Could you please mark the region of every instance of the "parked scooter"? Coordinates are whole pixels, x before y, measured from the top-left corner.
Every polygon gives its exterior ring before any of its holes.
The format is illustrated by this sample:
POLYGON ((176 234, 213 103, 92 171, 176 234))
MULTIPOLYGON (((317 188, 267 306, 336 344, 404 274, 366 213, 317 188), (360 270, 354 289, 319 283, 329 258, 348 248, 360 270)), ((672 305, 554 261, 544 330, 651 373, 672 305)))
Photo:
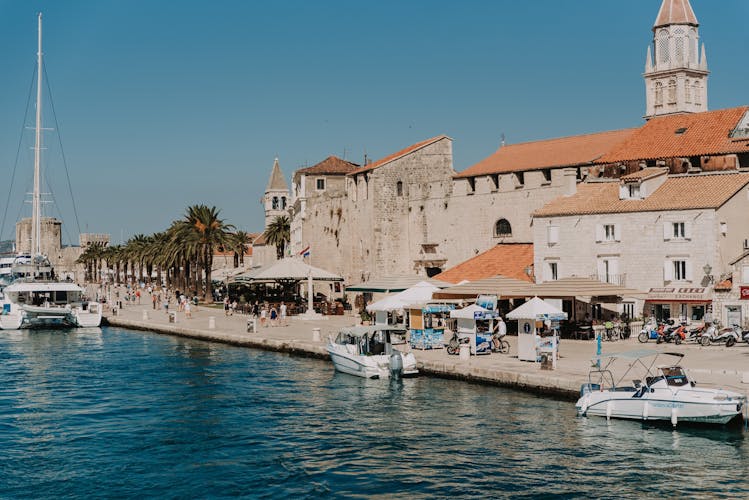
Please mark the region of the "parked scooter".
POLYGON ((460 350, 460 344, 466 344, 470 343, 470 339, 466 337, 462 338, 459 337, 457 331, 452 333, 454 334, 449 341, 446 350, 449 355, 458 355, 460 350))
POLYGON ((700 344, 703 346, 707 346, 714 344, 724 343, 726 347, 732 347, 737 341, 741 340, 741 336, 732 328, 724 328, 719 331, 715 325, 716 324, 711 324, 705 331, 700 339, 700 344))
POLYGON ((638 341, 642 343, 646 343, 650 340, 657 340, 659 336, 658 333, 658 324, 655 319, 651 317, 648 321, 643 327, 641 331, 638 335, 638 341))

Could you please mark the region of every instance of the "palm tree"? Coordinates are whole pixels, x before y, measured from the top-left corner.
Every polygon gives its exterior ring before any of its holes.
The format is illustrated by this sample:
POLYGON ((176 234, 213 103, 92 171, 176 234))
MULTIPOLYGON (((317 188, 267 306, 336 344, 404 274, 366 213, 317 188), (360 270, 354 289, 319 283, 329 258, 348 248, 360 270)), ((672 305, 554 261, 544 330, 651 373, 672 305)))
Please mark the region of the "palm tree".
MULTIPOLYGON (((188 208, 182 220, 176 222, 172 229, 172 241, 178 240, 180 244, 186 251, 186 265, 192 263, 197 267, 202 266, 205 278, 205 289, 204 300, 207 301, 212 298, 212 291, 211 272, 213 261, 213 254, 215 249, 220 246, 227 246, 231 232, 234 228, 219 218, 220 211, 215 207, 209 207, 205 205, 195 205, 188 208)), ((196 289, 200 284, 196 283, 196 289)))
POLYGON ((284 255, 286 246, 290 239, 290 222, 288 216, 277 216, 274 221, 269 224, 265 231, 265 234, 267 242, 275 246, 277 253, 277 258, 282 259, 284 255))
POLYGON ((248 233, 240 230, 235 232, 231 237, 231 243, 230 241, 231 248, 234 253, 234 267, 243 266, 244 264, 244 256, 247 250, 252 243, 252 239, 248 233))

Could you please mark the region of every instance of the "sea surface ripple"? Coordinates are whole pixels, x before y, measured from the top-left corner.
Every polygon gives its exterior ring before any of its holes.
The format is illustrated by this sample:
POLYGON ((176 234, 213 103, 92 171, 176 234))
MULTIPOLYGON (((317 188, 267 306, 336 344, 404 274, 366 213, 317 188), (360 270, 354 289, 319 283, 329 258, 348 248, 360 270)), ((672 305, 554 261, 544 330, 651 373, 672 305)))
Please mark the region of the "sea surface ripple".
POLYGON ((742 430, 652 427, 633 422, 576 418, 573 404, 498 388, 424 377, 401 381, 365 380, 334 372, 328 362, 115 328, 78 331, 0 332, 0 498, 161 497, 331 498, 396 497, 420 498, 573 497, 619 498, 624 497, 687 496, 691 498, 749 497, 749 447, 742 430))

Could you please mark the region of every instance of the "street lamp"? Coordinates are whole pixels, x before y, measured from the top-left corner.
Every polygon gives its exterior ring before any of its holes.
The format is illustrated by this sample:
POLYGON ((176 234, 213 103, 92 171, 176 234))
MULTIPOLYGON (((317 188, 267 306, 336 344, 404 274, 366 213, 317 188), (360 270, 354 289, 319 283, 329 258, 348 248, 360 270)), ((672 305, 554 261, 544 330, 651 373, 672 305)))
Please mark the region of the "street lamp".
POLYGON ((702 269, 708 282, 711 283, 714 281, 714 277, 711 275, 712 267, 708 264, 706 264, 702 269))

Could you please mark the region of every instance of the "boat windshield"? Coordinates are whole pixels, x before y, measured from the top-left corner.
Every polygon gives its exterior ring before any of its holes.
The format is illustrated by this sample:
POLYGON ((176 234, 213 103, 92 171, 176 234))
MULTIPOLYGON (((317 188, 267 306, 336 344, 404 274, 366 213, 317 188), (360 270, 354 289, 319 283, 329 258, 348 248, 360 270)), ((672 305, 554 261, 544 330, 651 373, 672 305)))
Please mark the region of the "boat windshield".
POLYGON ((669 386, 674 386, 679 387, 683 386, 688 385, 689 381, 682 367, 678 366, 671 367, 664 367, 660 369, 666 381, 669 386))

